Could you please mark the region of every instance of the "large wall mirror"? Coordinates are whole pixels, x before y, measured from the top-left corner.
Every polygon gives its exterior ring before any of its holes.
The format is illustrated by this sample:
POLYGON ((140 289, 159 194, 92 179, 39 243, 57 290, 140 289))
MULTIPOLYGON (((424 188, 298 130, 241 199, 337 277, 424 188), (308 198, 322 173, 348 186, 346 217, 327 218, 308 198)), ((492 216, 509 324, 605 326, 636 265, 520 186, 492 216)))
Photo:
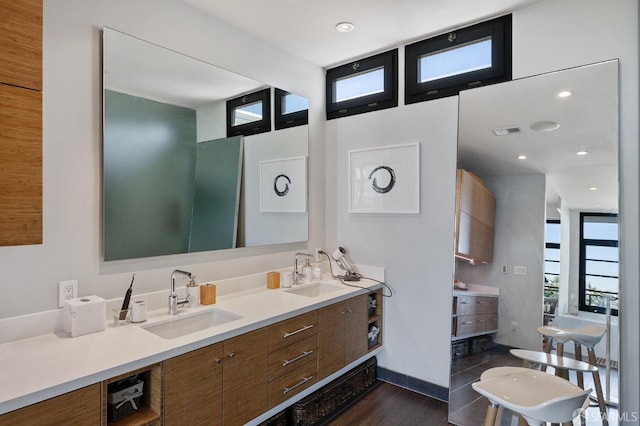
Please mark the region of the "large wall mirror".
POLYGON ((228 100, 265 89, 270 90, 273 103, 275 88, 217 67, 202 61, 109 28, 103 28, 103 252, 105 261, 306 241, 308 237, 307 187, 308 125, 303 125, 251 135, 227 137, 226 104, 228 100), (273 199, 274 190, 280 198, 287 194, 288 199, 273 199), (273 180, 284 174, 287 179, 273 180))
MULTIPOLYGON (((510 356, 509 347, 542 351, 542 338, 536 327, 546 324, 575 329, 590 324, 606 324, 606 314, 586 311, 581 305, 580 277, 586 277, 587 295, 594 305, 604 306, 607 294, 612 295, 611 308, 617 308, 619 258, 616 253, 610 256, 594 252, 586 258, 580 256, 581 246, 582 214, 587 213, 616 222, 614 227, 607 225, 609 239, 618 241, 617 218, 619 199, 618 151, 618 60, 611 60, 461 92, 459 98, 458 167, 475 173, 496 196, 493 263, 472 265, 462 260, 456 260, 455 278, 469 284, 490 286, 499 289, 498 332, 491 335, 498 352, 472 354, 452 359, 449 410, 449 422, 459 425, 476 425, 486 410, 486 401, 470 387, 485 369, 502 365, 521 365, 521 361, 510 356), (550 240, 559 244, 559 250, 548 250, 550 240), (549 229, 549 220, 557 226, 555 232, 549 229)), ((609 358, 614 366, 619 359, 617 317, 611 317, 609 358)), ((612 401, 617 394, 617 371, 612 369, 609 393, 612 401)), ((596 355, 604 360, 606 356, 606 335, 596 347, 596 355)), ((567 345, 564 353, 572 353, 574 345, 567 345)))

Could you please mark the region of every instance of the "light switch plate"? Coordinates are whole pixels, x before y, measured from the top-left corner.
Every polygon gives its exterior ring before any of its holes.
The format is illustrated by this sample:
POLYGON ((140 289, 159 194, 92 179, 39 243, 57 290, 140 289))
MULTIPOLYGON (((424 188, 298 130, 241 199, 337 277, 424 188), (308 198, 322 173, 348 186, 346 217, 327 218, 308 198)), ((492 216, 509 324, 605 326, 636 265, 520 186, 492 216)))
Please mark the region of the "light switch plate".
POLYGON ((527 275, 527 270, 526 266, 515 266, 514 265, 513 270, 514 275, 527 275))

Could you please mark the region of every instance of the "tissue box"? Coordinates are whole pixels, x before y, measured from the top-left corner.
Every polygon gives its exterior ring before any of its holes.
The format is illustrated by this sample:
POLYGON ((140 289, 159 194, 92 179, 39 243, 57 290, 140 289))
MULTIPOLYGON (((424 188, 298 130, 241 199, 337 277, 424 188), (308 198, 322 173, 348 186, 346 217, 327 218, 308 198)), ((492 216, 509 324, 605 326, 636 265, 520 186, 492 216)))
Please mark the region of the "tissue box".
POLYGON ((106 307, 105 300, 99 296, 92 295, 63 301, 63 330, 72 337, 75 337, 105 330, 106 312, 106 307))

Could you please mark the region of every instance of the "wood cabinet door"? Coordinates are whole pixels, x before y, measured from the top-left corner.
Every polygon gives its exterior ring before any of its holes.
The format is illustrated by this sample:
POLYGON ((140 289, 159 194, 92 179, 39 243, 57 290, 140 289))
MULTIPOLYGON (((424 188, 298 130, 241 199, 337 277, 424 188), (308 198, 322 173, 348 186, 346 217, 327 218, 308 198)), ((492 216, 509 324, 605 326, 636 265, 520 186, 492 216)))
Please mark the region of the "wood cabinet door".
POLYGON ((94 384, 42 402, 16 410, 0 416, 0 425, 5 426, 25 425, 34 426, 81 425, 101 425, 101 384, 94 384))
POLYGON ((345 355, 344 336, 345 336, 344 319, 346 312, 346 306, 344 301, 318 310, 318 381, 330 375, 344 366, 345 355))
POLYGON ((495 210, 495 197, 483 184, 481 180, 471 173, 460 169, 457 173, 456 214, 456 230, 455 239, 456 255, 484 262, 491 262, 493 254, 494 224, 495 210))
POLYGON ((344 318, 345 322, 344 327, 345 333, 344 337, 345 353, 345 358, 344 363, 345 365, 365 355, 368 349, 367 338, 368 328, 367 330, 368 308, 368 296, 364 294, 345 301, 346 312, 344 318))
POLYGON ((222 382, 223 378, 222 363, 223 343, 217 343, 168 360, 165 364, 165 425, 222 425, 222 382))
POLYGON ((42 244, 42 94, 32 90, 0 84, 0 158, 2 162, 0 169, 0 246, 42 244))
POLYGON ((223 372, 223 416, 225 425, 241 425, 267 411, 267 371, 268 347, 267 330, 263 328, 224 341, 223 372))
POLYGON ((3 83, 39 91, 42 90, 42 44, 43 0, 3 0, 0 4, 0 15, 4 18, 0 19, 0 58, 2 58, 2 65, 0 69, 0 83, 3 83))

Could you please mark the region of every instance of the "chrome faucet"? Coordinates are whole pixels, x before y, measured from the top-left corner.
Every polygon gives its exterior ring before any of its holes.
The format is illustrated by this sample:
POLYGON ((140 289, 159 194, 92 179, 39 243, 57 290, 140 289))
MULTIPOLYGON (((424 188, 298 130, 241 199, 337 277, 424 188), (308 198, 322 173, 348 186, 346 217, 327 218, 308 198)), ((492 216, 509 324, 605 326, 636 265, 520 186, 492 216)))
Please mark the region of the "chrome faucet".
POLYGON ((304 274, 298 272, 298 256, 305 256, 309 260, 314 256, 310 255, 312 254, 299 252, 295 254, 294 259, 293 280, 293 285, 299 284, 298 283, 298 281, 302 279, 304 276, 304 274))
POLYGON ((179 274, 183 275, 187 277, 192 278, 192 274, 189 272, 181 270, 174 270, 171 275, 171 289, 169 297, 169 315, 177 315, 179 307, 189 303, 189 294, 184 298, 179 298, 175 290, 175 283, 176 275, 179 274))

